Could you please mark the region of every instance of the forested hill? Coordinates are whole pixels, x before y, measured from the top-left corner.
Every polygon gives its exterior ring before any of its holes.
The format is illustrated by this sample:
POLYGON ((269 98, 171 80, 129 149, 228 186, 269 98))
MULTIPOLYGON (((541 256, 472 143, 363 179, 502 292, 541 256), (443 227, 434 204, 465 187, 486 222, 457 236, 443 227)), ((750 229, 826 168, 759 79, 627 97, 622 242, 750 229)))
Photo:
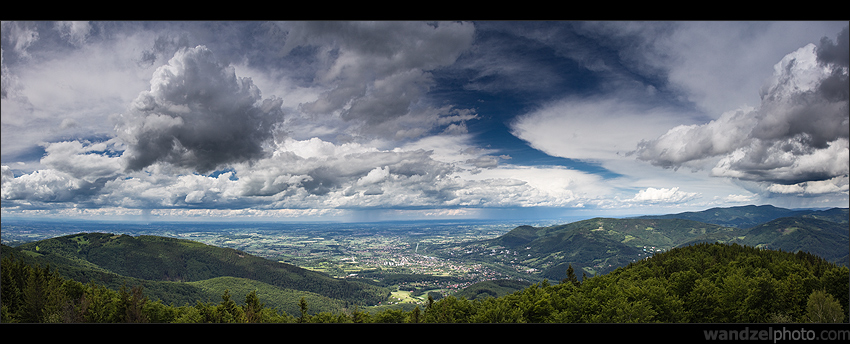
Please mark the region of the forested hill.
POLYGON ((546 227, 520 226, 501 236, 490 240, 468 243, 445 248, 443 254, 493 264, 509 264, 519 271, 527 271, 530 276, 540 280, 544 279, 557 280, 563 278, 568 266, 572 265, 579 274, 597 275, 606 273, 631 262, 649 257, 657 252, 670 249, 697 238, 708 236, 730 238, 734 236, 734 228, 681 219, 629 219, 595 218, 561 225, 546 227))
POLYGON ((573 275, 558 282, 543 281, 523 290, 503 297, 472 300, 451 296, 439 300, 426 310, 426 319, 439 322, 465 323, 528 322, 585 323, 645 323, 654 322, 725 323, 848 322, 848 267, 835 265, 817 256, 803 252, 793 253, 762 249, 734 244, 703 243, 673 249, 617 269, 610 273, 582 280, 573 275))
POLYGON ((178 283, 205 281, 223 277, 239 278, 264 283, 278 288, 306 292, 351 304, 373 305, 385 300, 390 291, 372 285, 333 278, 324 274, 284 263, 272 261, 229 248, 216 247, 188 240, 155 236, 134 236, 103 233, 80 233, 23 244, 14 248, 3 246, 3 256, 18 252, 39 262, 49 264, 65 277, 84 283, 91 281, 106 285, 116 290, 124 283, 131 285, 142 284, 151 296, 164 302, 182 304, 197 297, 200 293, 189 283, 178 283))
POLYGON ((562 279, 567 268, 570 264, 578 271, 591 275, 604 274, 627 264, 673 248, 700 243, 729 243, 794 252, 800 251, 812 253, 836 264, 850 266, 850 230, 847 219, 849 209, 841 208, 819 211, 795 211, 767 206, 749 206, 732 208, 718 208, 696 213, 673 214, 662 218, 643 217, 635 218, 596 218, 560 225, 545 227, 520 226, 497 238, 447 247, 442 251, 445 255, 495 264, 510 264, 516 271, 526 271, 539 280, 545 279, 562 279), (725 222, 740 225, 767 220, 746 228, 717 224, 725 222), (793 213, 793 217, 776 217, 793 213), (701 219, 715 223, 692 220, 701 219))

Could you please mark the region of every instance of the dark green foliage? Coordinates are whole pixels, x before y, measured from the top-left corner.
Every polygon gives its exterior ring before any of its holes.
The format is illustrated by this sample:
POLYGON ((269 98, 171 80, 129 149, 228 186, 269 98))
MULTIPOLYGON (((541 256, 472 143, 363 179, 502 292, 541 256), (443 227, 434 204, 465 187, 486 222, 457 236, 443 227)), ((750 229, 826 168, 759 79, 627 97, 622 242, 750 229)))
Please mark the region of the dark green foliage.
POLYGON ((379 323, 405 323, 407 316, 403 310, 399 309, 389 309, 375 315, 372 322, 379 323))
POLYGON ((125 287, 118 292, 92 284, 86 285, 65 279, 49 266, 29 265, 22 259, 11 256, 2 258, 2 297, 2 322, 9 323, 103 322, 144 322, 149 319, 142 312, 147 301, 139 288, 128 291, 125 287))
POLYGON ((299 322, 299 323, 303 323, 307 322, 309 316, 308 311, 308 307, 305 299, 301 298, 299 302, 300 315, 299 322))
POLYGON ((386 299, 389 290, 368 284, 335 279, 323 274, 255 257, 235 250, 218 248, 195 242, 150 236, 136 237, 96 233, 88 233, 50 239, 13 248, 3 245, 2 254, 4 260, 22 269, 3 269, 4 297, 2 314, 4 322, 240 322, 269 322, 289 320, 284 314, 297 312, 297 300, 303 297, 310 303, 312 312, 342 312, 348 305, 377 303, 386 299), (228 295, 233 291, 250 296, 242 306, 228 295), (226 275, 190 282, 181 280, 187 276, 206 277, 218 274, 226 275), (66 284, 68 297, 55 293, 61 283, 66 284), (56 266, 48 274, 41 269, 34 269, 29 266, 56 266), (214 305, 223 293, 227 296, 219 306, 214 305), (257 307, 260 298, 265 301, 264 307, 257 307), (244 307, 241 315, 234 306, 244 307), (146 280, 158 277, 171 280, 146 280), (125 276, 113 271, 134 275, 125 276), (250 277, 233 277, 225 274, 250 277))
POLYGON ((262 318, 262 313, 264 306, 260 301, 255 290, 246 295, 245 302, 245 311, 244 313, 246 322, 251 323, 256 323, 261 322, 262 318))
POLYGON ((51 267, 31 266, 21 260, 3 259, 0 268, 2 272, 2 282, 0 286, 2 306, 2 322, 42 323, 47 322, 59 322, 76 319, 76 312, 71 301, 82 296, 80 284, 66 281, 51 267))
POLYGON ((204 291, 206 295, 213 295, 215 297, 195 300, 212 301, 217 301, 222 294, 227 290, 233 295, 244 295, 252 293, 262 295, 261 300, 265 305, 290 314, 298 314, 299 310, 298 301, 303 297, 310 306, 311 312, 339 312, 346 308, 346 302, 324 296, 319 294, 291 289, 281 288, 265 283, 243 278, 231 277, 218 277, 212 279, 186 283, 204 291))
POLYGON ((426 311, 425 321, 434 322, 612 322, 617 323, 642 322, 767 322, 779 319, 790 321, 813 321, 807 304, 809 300, 832 310, 830 314, 843 314, 848 306, 848 269, 807 253, 793 254, 738 245, 712 244, 699 244, 668 251, 618 269, 606 275, 589 278, 578 284, 568 281, 555 285, 537 284, 518 292, 502 297, 471 301, 449 297, 433 303, 426 311), (834 302, 819 294, 819 289, 834 298, 834 302))
POLYGON ((574 285, 579 287, 580 283, 574 269, 573 269, 572 265, 569 265, 567 270, 566 273, 567 277, 563 280, 562 279, 562 283, 570 283, 574 285))
POLYGON ((509 280, 490 280, 488 281, 478 282, 454 294, 455 297, 462 298, 466 298, 471 300, 482 299, 493 297, 501 297, 529 287, 532 283, 523 281, 509 280))
POLYGON ((134 287, 131 292, 127 290, 126 286, 123 286, 119 291, 119 296, 116 308, 116 314, 117 318, 112 322, 133 323, 145 323, 149 322, 147 315, 143 313, 143 308, 149 300, 143 295, 141 287, 134 287))
POLYGON ((813 317, 810 304, 820 305, 823 313, 843 315, 848 306, 848 267, 836 265, 814 255, 767 250, 733 244, 699 244, 668 251, 618 269, 606 275, 589 278, 578 284, 568 281, 555 285, 544 282, 503 297, 469 301, 451 296, 433 303, 426 309, 424 322, 570 322, 615 323, 638 322, 690 322, 694 323, 717 322, 726 323, 769 322, 778 319, 789 321, 825 321, 823 317, 813 317))

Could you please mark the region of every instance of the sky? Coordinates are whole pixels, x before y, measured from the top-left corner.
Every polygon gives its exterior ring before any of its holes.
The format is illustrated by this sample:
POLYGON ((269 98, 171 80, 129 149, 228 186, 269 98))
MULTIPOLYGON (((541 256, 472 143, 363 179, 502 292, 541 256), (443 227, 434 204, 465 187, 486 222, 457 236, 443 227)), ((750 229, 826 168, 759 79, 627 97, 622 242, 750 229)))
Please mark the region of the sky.
POLYGON ((848 207, 848 137, 848 23, 823 21, 643 22, 616 21, 350 22, 267 22, 263 21, 11 22, 2 23, 2 217, 107 219, 292 220, 368 221, 408 219, 519 219, 673 213, 753 204, 795 208, 848 207))

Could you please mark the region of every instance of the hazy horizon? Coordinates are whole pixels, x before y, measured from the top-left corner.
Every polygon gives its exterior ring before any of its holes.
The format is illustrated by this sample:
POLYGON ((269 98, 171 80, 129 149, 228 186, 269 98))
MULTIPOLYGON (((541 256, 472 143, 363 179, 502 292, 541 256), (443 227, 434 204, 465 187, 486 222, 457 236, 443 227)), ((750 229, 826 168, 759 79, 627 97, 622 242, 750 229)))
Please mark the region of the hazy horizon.
MULTIPOLYGON (((463 217, 415 218, 399 216, 390 218, 382 216, 375 218, 361 217, 319 218, 289 218, 267 217, 195 217, 121 216, 117 217, 103 216, 90 217, 26 216, 7 216, 5 220, 20 221, 47 222, 99 222, 145 224, 162 223, 205 223, 248 224, 252 223, 269 224, 275 223, 288 224, 341 224, 398 223, 428 222, 441 223, 461 222, 500 223, 515 223, 519 225, 524 225, 535 223, 565 224, 595 218, 628 218, 646 216, 669 215, 707 210, 715 208, 686 211, 622 214, 614 215, 599 214, 543 216, 527 217, 505 217, 499 218, 463 217)), ((791 210, 827 210, 837 208, 847 209, 849 207, 815 207, 813 208, 785 208, 791 210)), ((751 206, 757 205, 741 205, 727 208, 751 206)), ((768 204, 759 206, 773 206, 768 204)))
POLYGON ((86 219, 117 221, 205 221, 360 222, 435 220, 520 220, 658 215, 746 205, 771 205, 788 209, 850 206, 850 116, 848 112, 848 24, 840 21, 674 22, 495 21, 473 22, 267 22, 263 21, 37 22, 2 22, 2 216, 9 218, 86 219))

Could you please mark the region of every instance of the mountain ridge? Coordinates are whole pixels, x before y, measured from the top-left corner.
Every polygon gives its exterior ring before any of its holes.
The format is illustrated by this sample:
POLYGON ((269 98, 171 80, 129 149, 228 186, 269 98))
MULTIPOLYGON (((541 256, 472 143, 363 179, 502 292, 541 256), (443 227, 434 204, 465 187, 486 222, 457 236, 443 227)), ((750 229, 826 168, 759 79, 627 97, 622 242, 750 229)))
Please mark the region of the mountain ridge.
POLYGON ((804 251, 815 254, 840 265, 850 265, 848 242, 848 208, 833 208, 825 210, 793 210, 771 206, 751 206, 713 208, 698 212, 626 218, 595 218, 559 225, 544 227, 520 226, 497 238, 446 248, 456 255, 466 251, 464 258, 493 261, 480 251, 501 252, 505 250, 523 253, 510 262, 524 270, 533 272, 542 278, 560 280, 570 265, 591 275, 603 274, 630 263, 673 248, 696 244, 717 242, 779 249, 791 252, 804 251))
POLYGON ((790 209, 778 207, 771 205, 744 205, 746 206, 726 207, 717 207, 704 210, 660 215, 646 215, 634 217, 640 219, 668 219, 672 218, 687 219, 708 223, 740 228, 749 228, 782 217, 796 217, 800 216, 817 217, 825 217, 834 222, 843 223, 848 223, 848 208, 830 208, 822 210, 810 209, 790 209))

